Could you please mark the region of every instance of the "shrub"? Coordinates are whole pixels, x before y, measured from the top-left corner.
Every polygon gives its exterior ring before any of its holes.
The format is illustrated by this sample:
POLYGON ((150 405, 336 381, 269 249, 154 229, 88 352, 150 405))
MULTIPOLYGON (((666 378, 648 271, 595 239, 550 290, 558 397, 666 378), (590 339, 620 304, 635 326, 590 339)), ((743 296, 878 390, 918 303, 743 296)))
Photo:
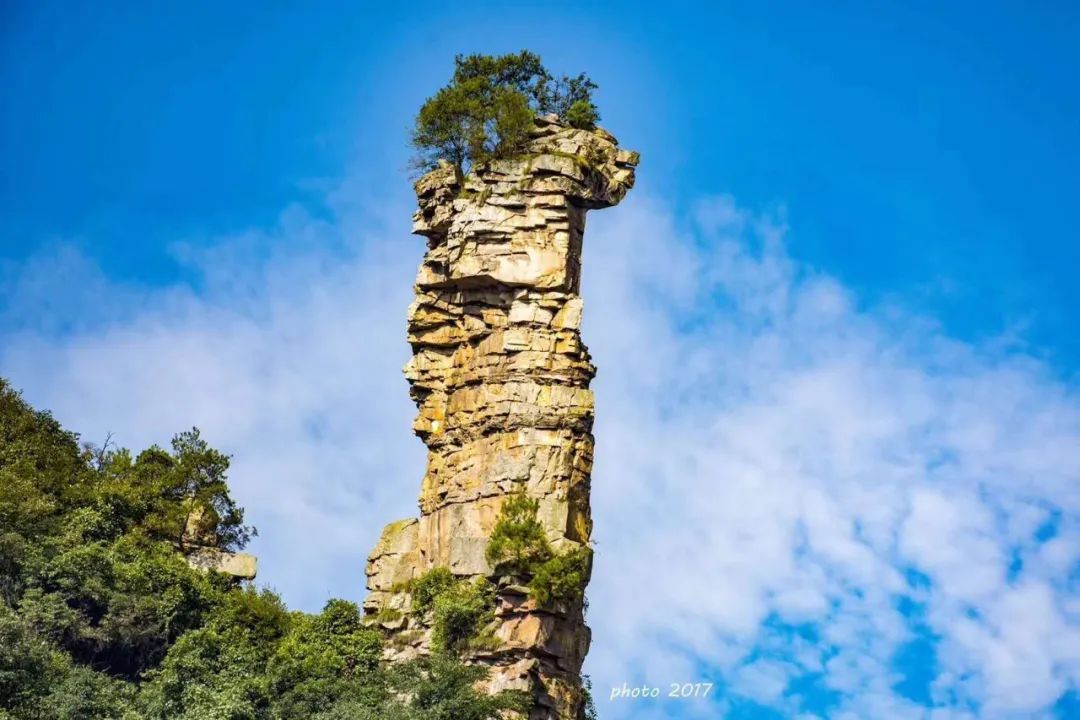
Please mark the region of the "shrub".
POLYGON ((63 675, 65 668, 64 658, 57 652, 24 621, 4 604, 0 602, 0 711, 14 711, 35 706, 49 690, 63 675))
POLYGON ((245 633, 234 628, 204 627, 185 633, 171 648, 161 665, 147 674, 145 682, 141 685, 139 700, 143 716, 149 720, 168 720, 224 717, 233 720, 260 718, 260 711, 270 704, 271 693, 263 676, 267 667, 267 657, 273 648, 258 645, 245 633))
POLYGON ((436 598, 453 587, 458 581, 447 567, 436 567, 416 578, 406 588, 412 596, 412 606, 415 613, 423 614, 432 608, 436 598))
POLYGON ((586 547, 577 547, 564 553, 556 555, 536 568, 529 585, 530 596, 541 606, 546 606, 556 602, 565 603, 574 603, 583 600, 583 589, 587 579, 591 557, 591 550, 586 547))
POLYGON ((485 551, 486 557, 498 573, 506 573, 516 575, 530 575, 536 566, 549 560, 553 553, 544 528, 537 518, 539 502, 521 493, 507 498, 502 505, 499 516, 485 551))
POLYGON ((494 589, 488 581, 482 578, 471 581, 456 577, 445 567, 436 567, 412 581, 407 589, 412 595, 412 610, 421 615, 429 615, 432 628, 432 642, 435 649, 445 653, 458 653, 472 646, 481 628, 494 618, 494 589))
POLYGON ((583 720, 598 720, 598 713, 592 691, 592 685, 591 678, 587 675, 582 674, 582 691, 583 720))
POLYGON ((144 720, 135 710, 134 687, 127 683, 95 671, 85 666, 74 666, 68 673, 51 691, 38 708, 39 717, 52 718, 77 718, 81 720, 144 720))
POLYGON ((441 594, 435 601, 433 609, 433 645, 437 650, 448 653, 458 653, 470 647, 482 628, 494 618, 494 591, 490 583, 482 578, 472 582, 460 581, 451 589, 441 594))
POLYGON ((583 600, 583 588, 587 580, 592 551, 586 547, 578 547, 556 555, 547 539, 545 530, 537 517, 539 502, 520 493, 507 499, 500 510, 500 515, 486 549, 486 557, 498 573, 506 573, 527 579, 531 597, 542 606, 557 602, 575 602, 583 600))
POLYGON ((599 118, 595 105, 590 102, 583 100, 578 100, 572 104, 566 112, 565 119, 570 126, 581 129, 590 129, 594 128, 599 118))
POLYGON ((273 701, 273 718, 307 718, 331 707, 340 699, 378 698, 379 688, 378 668, 381 649, 381 637, 378 632, 364 627, 359 609, 354 603, 342 600, 330 600, 320 614, 313 616, 295 615, 289 632, 277 647, 266 669, 266 674, 273 701))
POLYGON ((378 716, 382 720, 496 720, 507 717, 506 711, 527 713, 532 706, 531 698, 521 691, 505 691, 492 695, 478 694, 474 686, 485 677, 488 671, 483 666, 462 664, 444 655, 434 655, 397 666, 390 671, 389 687, 397 694, 408 698, 403 709, 378 716))

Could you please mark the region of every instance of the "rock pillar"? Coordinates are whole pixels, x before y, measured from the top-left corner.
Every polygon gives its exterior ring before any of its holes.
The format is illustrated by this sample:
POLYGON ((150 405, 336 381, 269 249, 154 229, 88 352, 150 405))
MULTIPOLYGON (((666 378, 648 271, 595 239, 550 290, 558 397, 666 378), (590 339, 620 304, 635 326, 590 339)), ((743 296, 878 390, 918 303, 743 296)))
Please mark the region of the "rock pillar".
POLYGON ((589 498, 594 404, 589 385, 595 371, 579 333, 583 307, 580 292, 581 250, 587 210, 615 206, 633 185, 637 154, 620 149, 614 137, 602 130, 573 130, 551 116, 539 119, 526 155, 479 165, 462 178, 451 165, 441 165, 415 183, 419 204, 412 231, 427 238, 427 249, 416 280, 414 301, 408 309, 408 338, 414 354, 404 370, 419 412, 412 428, 428 447, 428 462, 419 497, 420 517, 389 524, 369 559, 367 613, 392 635, 391 661, 430 651, 430 629, 410 613, 407 582, 439 565, 462 577, 487 576, 498 584, 494 646, 468 655, 467 660, 491 666, 489 689, 521 688, 537 699, 529 720, 574 719, 581 715, 580 671, 591 637, 581 607, 538 608, 521 588, 494 577, 485 557, 485 547, 505 497, 522 491, 539 502, 538 516, 557 551, 588 544, 592 527, 589 498))

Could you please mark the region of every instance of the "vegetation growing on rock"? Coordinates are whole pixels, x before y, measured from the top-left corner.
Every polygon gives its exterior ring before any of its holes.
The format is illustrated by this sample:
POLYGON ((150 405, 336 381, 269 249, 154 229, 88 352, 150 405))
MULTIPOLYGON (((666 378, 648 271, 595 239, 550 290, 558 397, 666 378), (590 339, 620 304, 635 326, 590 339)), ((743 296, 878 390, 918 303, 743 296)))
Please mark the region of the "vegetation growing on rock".
POLYGON ((416 151, 415 164, 422 169, 434 167, 439 160, 449 161, 462 172, 468 165, 513 156, 524 151, 537 115, 555 114, 573 128, 594 128, 600 116, 591 96, 597 85, 586 75, 554 77, 544 66, 539 56, 528 51, 518 53, 499 56, 474 54, 457 56, 451 81, 423 104, 417 116, 411 141, 416 151))
POLYGON ((516 494, 503 501, 497 522, 486 549, 486 557, 495 569, 496 574, 504 573, 528 580, 529 594, 540 606, 548 606, 554 603, 572 603, 583 601, 583 591, 590 568, 591 550, 583 545, 558 553, 554 551, 538 518, 539 502, 522 494, 516 494))
POLYGON ((544 528, 537 518, 539 505, 538 501, 523 494, 509 496, 502 504, 499 516, 485 551, 487 558, 498 574, 503 573, 513 575, 533 575, 536 567, 551 559, 553 552, 544 528))
POLYGON ((530 596, 541 606, 549 606, 554 603, 575 603, 583 600, 583 588, 586 582, 590 567, 592 552, 588 547, 579 546, 556 555, 535 567, 529 585, 530 596))
POLYGON ((494 619, 494 587, 485 578, 477 578, 471 581, 455 577, 446 567, 436 567, 412 581, 406 590, 411 594, 413 612, 428 619, 433 630, 433 649, 441 653, 458 654, 488 640, 479 633, 494 619))

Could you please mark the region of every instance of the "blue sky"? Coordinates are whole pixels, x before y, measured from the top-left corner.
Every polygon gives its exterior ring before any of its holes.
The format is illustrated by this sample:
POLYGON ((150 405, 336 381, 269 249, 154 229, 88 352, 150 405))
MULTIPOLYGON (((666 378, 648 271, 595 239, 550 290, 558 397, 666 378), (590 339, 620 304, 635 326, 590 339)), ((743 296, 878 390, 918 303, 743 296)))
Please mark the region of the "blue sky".
POLYGON ((421 243, 408 235, 407 129, 418 104, 447 78, 454 53, 535 49, 556 72, 588 71, 598 83, 602 123, 643 157, 638 186, 623 207, 590 216, 585 278, 586 336, 598 364, 597 573, 592 590, 596 636, 589 663, 601 697, 617 683, 714 680, 719 690, 711 703, 601 701, 601 718, 806 717, 1069 716, 1080 677, 1080 434, 1076 192, 1080 183, 1080 9, 1071 3, 631 3, 185 3, 151 11, 137 3, 5 3, 0 13, 0 158, 0 372, 91 440, 112 431, 129 446, 158 442, 194 423, 237 458, 232 483, 260 529, 261 576, 295 605, 315 610, 330 594, 361 598, 363 559, 383 522, 412 513, 424 461, 399 368, 407 356, 402 323, 421 243))
POLYGON ((0 152, 5 158, 0 213, 0 251, 5 259, 21 259, 54 237, 78 237, 111 276, 153 283, 176 277, 169 245, 268 221, 322 179, 357 171, 372 184, 402 183, 406 131, 417 104, 444 80, 454 53, 535 48, 556 68, 588 69, 601 84, 600 100, 609 126, 647 158, 641 182, 685 203, 699 193, 732 192, 749 205, 783 204, 800 231, 791 244, 798 257, 834 272, 871 297, 896 292, 917 296, 959 333, 987 334, 1015 324, 1066 368, 1075 368, 1079 351, 1070 310, 1080 299, 1070 270, 1080 262, 1073 209, 1080 180, 1080 91, 1077 86, 1080 11, 1073 3, 843 3, 823 12, 819 3, 596 4, 278 3, 188 3, 150 12, 131 3, 15 3, 5 3, 1 75, 8 109, 0 120, 0 152))

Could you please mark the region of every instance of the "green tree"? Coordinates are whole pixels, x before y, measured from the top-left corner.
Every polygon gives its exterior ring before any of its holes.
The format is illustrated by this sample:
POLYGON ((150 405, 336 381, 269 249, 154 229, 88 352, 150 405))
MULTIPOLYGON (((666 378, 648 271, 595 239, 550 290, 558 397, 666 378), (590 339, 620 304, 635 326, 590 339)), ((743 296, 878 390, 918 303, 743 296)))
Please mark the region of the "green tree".
POLYGON ((173 644, 161 665, 147 674, 140 698, 144 713, 148 718, 201 717, 261 718, 266 716, 272 700, 265 674, 267 664, 278 644, 288 631, 292 619, 278 596, 270 591, 244 587, 228 592, 203 627, 185 633, 173 644))
POLYGON ((600 117, 591 96, 597 85, 585 75, 554 77, 543 65, 539 56, 528 51, 518 53, 496 56, 478 54, 457 56, 452 80, 422 105, 416 119, 412 137, 416 166, 423 169, 433 167, 438 160, 446 160, 462 171, 469 165, 524 152, 536 115, 554 113, 574 127, 593 128, 600 117))
POLYGON ((214 546, 224 550, 241 549, 256 532, 243 524, 244 512, 229 495, 227 483, 228 457, 208 445, 196 427, 173 437, 171 455, 154 446, 140 455, 135 465, 134 472, 141 486, 167 500, 154 508, 147 519, 147 525, 154 534, 178 543, 190 543, 214 546))
POLYGON ((135 686, 83 665, 72 665, 68 671, 42 700, 37 710, 41 718, 78 718, 82 720, 142 720, 135 703, 135 686))
POLYGON ((348 699, 356 703, 375 705, 383 698, 378 673, 382 639, 378 632, 364 627, 358 607, 353 603, 342 600, 331 600, 320 614, 315 616, 294 616, 291 629, 276 650, 267 667, 267 675, 274 701, 274 715, 283 718, 306 718, 328 709, 341 699, 348 699))
POLYGON ((253 720, 266 717, 271 698, 263 675, 268 649, 257 644, 239 628, 222 627, 216 624, 187 632, 172 646, 162 664, 148 674, 140 689, 140 707, 147 720, 218 718, 232 720, 253 720))
POLYGON ((467 579, 455 577, 447 567, 435 567, 409 583, 407 589, 412 599, 412 611, 432 624, 432 647, 440 653, 456 655, 474 646, 478 640, 481 630, 494 619, 494 587, 484 578, 467 579))
POLYGON ((481 695, 476 692, 475 685, 486 676, 487 670, 483 666, 465 665, 444 654, 437 654, 397 666, 389 672, 389 687, 399 696, 409 698, 385 716, 386 720, 493 720, 504 717, 503 711, 527 712, 531 705, 530 698, 519 692, 506 691, 495 695, 481 695))
POLYGON ((64 658, 47 640, 39 636, 5 604, 0 603, 0 710, 15 712, 36 705, 63 676, 65 668, 64 658))

